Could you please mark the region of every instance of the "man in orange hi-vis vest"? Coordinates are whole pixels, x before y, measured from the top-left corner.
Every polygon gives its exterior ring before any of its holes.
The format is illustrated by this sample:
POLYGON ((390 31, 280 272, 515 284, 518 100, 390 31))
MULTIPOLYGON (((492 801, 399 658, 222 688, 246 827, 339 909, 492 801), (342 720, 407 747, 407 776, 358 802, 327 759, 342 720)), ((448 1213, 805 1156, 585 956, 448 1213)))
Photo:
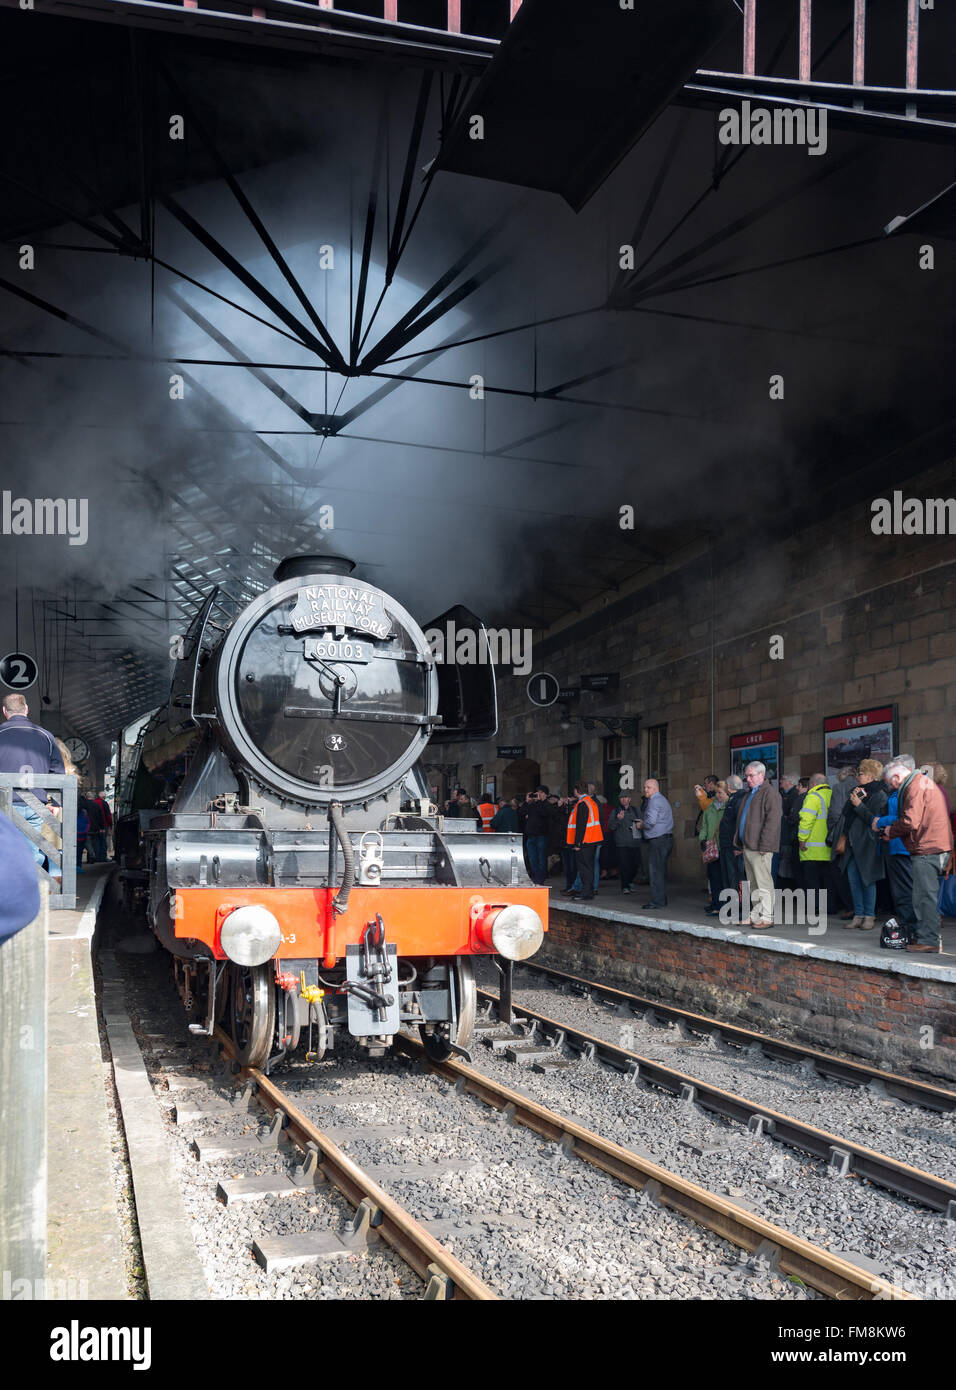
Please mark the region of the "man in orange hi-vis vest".
POLYGON ((572 889, 567 895, 578 897, 583 901, 593 899, 595 895, 594 878, 595 858, 598 846, 603 842, 598 803, 587 792, 586 784, 578 783, 573 789, 577 800, 569 818, 567 832, 567 843, 574 851, 582 887, 580 891, 572 889))
POLYGON ((481 819, 481 830, 486 833, 491 833, 491 821, 497 810, 497 808, 493 801, 487 799, 477 805, 477 811, 481 819))

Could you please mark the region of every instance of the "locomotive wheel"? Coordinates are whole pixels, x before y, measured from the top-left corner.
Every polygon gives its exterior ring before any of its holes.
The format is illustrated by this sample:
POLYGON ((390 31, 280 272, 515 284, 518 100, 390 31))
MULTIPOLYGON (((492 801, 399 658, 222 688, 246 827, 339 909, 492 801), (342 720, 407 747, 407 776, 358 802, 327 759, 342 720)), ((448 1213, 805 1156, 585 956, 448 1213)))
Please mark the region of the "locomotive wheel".
POLYGON ((231 964, 229 972, 229 1013, 230 1031, 236 1050, 236 1060, 245 1066, 260 1067, 270 1058, 276 1023, 274 966, 269 962, 255 967, 247 967, 231 964))
POLYGON ((450 970, 450 977, 455 996, 458 1018, 457 1026, 453 1038, 450 1032, 452 1025, 447 1023, 438 1025, 433 1033, 427 1034, 423 1025, 419 1026, 420 1035, 427 1056, 433 1061, 440 1062, 448 1060, 453 1054, 449 1044, 452 1040, 457 1046, 468 1049, 472 1039, 477 1009, 477 993, 473 965, 469 956, 455 957, 450 970))

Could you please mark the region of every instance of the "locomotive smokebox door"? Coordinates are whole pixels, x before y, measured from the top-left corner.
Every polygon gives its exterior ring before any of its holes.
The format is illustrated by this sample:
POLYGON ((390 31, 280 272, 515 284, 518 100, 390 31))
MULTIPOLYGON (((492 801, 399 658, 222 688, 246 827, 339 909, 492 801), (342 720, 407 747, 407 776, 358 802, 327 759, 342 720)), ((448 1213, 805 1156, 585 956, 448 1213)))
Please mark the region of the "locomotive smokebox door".
POLYGON ((377 983, 369 978, 366 968, 366 955, 363 945, 350 945, 346 947, 346 965, 347 981, 360 987, 360 992, 348 990, 348 1024, 350 1034, 357 1037, 391 1035, 398 1032, 400 1024, 399 984, 397 966, 397 945, 386 943, 387 960, 390 976, 387 982, 377 983), (388 999, 392 1002, 377 1007, 372 998, 376 995, 382 999, 388 999))

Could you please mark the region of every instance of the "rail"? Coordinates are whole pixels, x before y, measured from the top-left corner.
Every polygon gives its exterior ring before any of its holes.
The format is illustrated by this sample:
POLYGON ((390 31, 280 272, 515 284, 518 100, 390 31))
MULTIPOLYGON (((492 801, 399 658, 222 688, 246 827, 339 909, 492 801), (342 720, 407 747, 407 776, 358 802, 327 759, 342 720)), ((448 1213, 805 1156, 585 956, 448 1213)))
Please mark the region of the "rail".
MULTIPOLYGON (((710 106, 731 97, 820 106, 836 116, 856 117, 862 127, 916 135, 938 141, 945 138, 956 114, 956 90, 919 87, 921 67, 932 69, 945 45, 942 0, 931 9, 914 0, 847 0, 814 7, 813 0, 726 0, 738 10, 739 20, 719 47, 718 69, 698 69, 676 100, 684 104, 710 106)), ((451 68, 460 75, 477 76, 483 72, 522 7, 522 0, 498 0, 494 6, 468 6, 460 0, 434 0, 429 6, 414 0, 380 0, 357 11, 331 0, 112 0, 45 0, 44 11, 102 21, 138 24, 170 32, 170 20, 183 15, 185 32, 328 53, 357 54, 371 52, 403 62, 409 59, 451 68)), ((567 5, 559 5, 555 22, 566 23, 567 5)), ((0 5, 17 9, 22 0, 0 0, 0 5)), ((667 55, 651 53, 651 61, 664 62, 667 55)))
POLYGON ((565 1148, 566 1152, 647 1193, 653 1200, 686 1216, 759 1259, 764 1259, 786 1276, 795 1277, 833 1299, 842 1301, 879 1300, 906 1301, 911 1297, 900 1288, 738 1206, 732 1199, 721 1197, 558 1114, 526 1096, 457 1061, 435 1062, 427 1058, 420 1043, 403 1035, 397 1039, 397 1048, 412 1057, 422 1059, 429 1069, 467 1093, 504 1112, 512 1123, 519 1123, 565 1148))
MULTIPOLYGON (((288 1133, 303 1150, 314 1145, 318 1151, 318 1163, 325 1175, 355 1208, 366 1202, 373 1211, 372 1225, 379 1235, 432 1289, 443 1290, 438 1297, 460 1300, 497 1301, 495 1293, 462 1264, 298 1109, 284 1092, 263 1072, 255 1068, 242 1068, 240 1074, 255 1085, 255 1098, 271 1112, 285 1115, 288 1133)), ((220 1029, 215 1035, 226 1057, 234 1058, 233 1043, 220 1029)))
MULTIPOLYGON (((736 1122, 827 1163, 830 1169, 844 1176, 850 1173, 946 1216, 956 1220, 956 1185, 867 1147, 682 1072, 513 1002, 511 1008, 518 1024, 523 1019, 559 1047, 566 1044, 586 1056, 595 1057, 638 1081, 660 1088, 680 1100, 692 1101, 704 1110, 736 1122)), ((497 1004, 497 995, 478 989, 479 998, 497 1004)))
POLYGON ((592 995, 610 1004, 683 1026, 702 1036, 708 1035, 743 1048, 758 1047, 767 1058, 790 1062, 808 1062, 822 1076, 860 1087, 875 1084, 890 1097, 946 1114, 956 1110, 956 1092, 936 1085, 882 1070, 874 1066, 848 1060, 795 1041, 780 1039, 734 1024, 578 976, 530 960, 519 967, 531 976, 538 975, 585 998, 592 995))
POLYGON ((49 773, 33 773, 29 770, 24 773, 0 773, 0 809, 45 858, 50 868, 39 867, 39 878, 48 888, 50 909, 76 909, 77 828, 77 777, 73 775, 49 773), (60 792, 60 815, 55 814, 39 801, 33 790, 41 778, 46 792, 60 792), (44 828, 52 833, 44 836, 44 828))

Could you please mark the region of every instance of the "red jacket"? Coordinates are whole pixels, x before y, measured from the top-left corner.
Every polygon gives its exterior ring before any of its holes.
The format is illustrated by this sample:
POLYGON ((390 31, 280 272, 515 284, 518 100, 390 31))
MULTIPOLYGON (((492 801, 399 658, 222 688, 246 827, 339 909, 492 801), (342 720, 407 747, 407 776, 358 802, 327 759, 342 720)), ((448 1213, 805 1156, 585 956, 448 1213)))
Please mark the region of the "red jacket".
POLYGON ((954 840, 944 798, 939 787, 929 778, 918 772, 911 775, 900 787, 898 797, 898 818, 887 830, 888 837, 901 839, 903 846, 911 855, 924 856, 936 853, 948 853, 953 850, 954 840))

